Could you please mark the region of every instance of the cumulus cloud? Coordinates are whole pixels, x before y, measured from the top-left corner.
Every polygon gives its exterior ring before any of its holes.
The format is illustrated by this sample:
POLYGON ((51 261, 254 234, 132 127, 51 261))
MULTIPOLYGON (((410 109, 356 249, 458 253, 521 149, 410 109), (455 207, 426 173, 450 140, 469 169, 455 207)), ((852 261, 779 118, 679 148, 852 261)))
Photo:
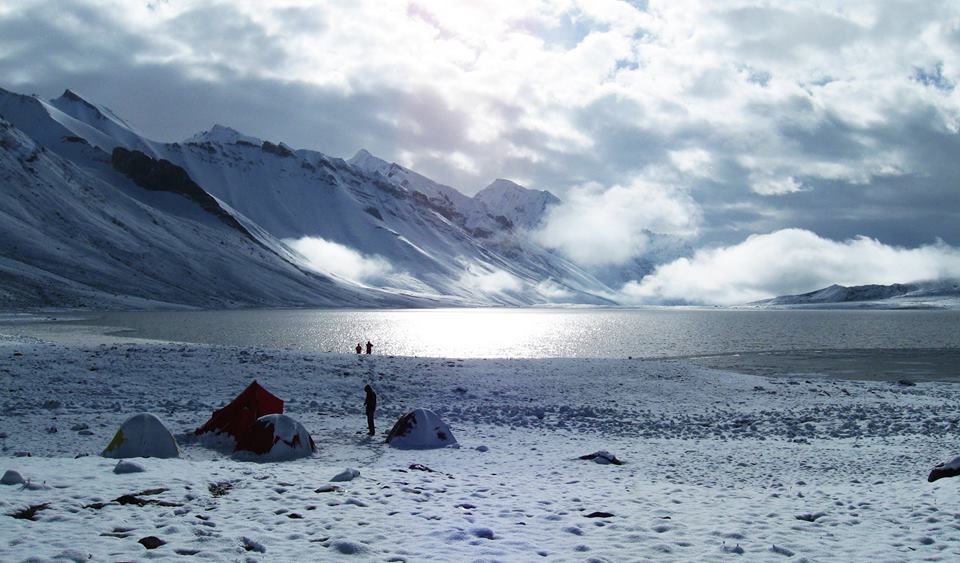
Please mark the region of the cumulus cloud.
POLYGON ((376 255, 372 256, 366 256, 344 245, 317 237, 305 237, 298 239, 285 239, 283 242, 303 256, 313 268, 322 273, 330 273, 355 282, 376 282, 381 281, 394 271, 391 265, 385 258, 376 255))
MULTIPOLYGON (((666 0, 631 2, 612 0, 495 0, 479 3, 440 0, 327 2, 239 0, 213 3, 178 0, 133 4, 124 0, 22 0, 0 7, 0 74, 6 87, 53 97, 69 86, 116 110, 146 134, 175 141, 219 121, 250 134, 347 157, 361 147, 471 194, 498 177, 515 178, 574 200, 581 185, 625 186, 633 179, 672 172, 671 184, 701 206, 702 229, 712 244, 748 234, 798 226, 840 239, 862 234, 913 247, 938 236, 960 245, 960 221, 942 203, 956 199, 960 146, 960 60, 957 56, 960 4, 950 0, 929 0, 923 3, 832 0, 801 2, 666 0)), ((637 237, 630 230, 619 246, 638 247, 637 237)))
POLYGON ((809 292, 836 283, 844 285, 907 283, 917 281, 960 278, 960 249, 939 242, 912 248, 892 246, 870 238, 858 237, 842 241, 829 240, 802 229, 786 229, 767 234, 752 235, 738 245, 697 251, 691 258, 683 258, 661 266, 643 280, 627 283, 622 290, 623 300, 636 303, 677 303, 740 304, 781 295, 809 292))
POLYGON ((574 293, 552 280, 548 279, 541 282, 536 286, 536 291, 549 301, 562 301, 567 300, 574 296, 574 293))
POLYGON ((626 186, 617 185, 606 189, 596 185, 585 186, 569 193, 566 202, 550 209, 541 229, 535 233, 536 239, 546 247, 558 250, 575 262, 586 267, 595 267, 623 263, 645 252, 650 232, 688 236, 696 233, 700 217, 698 206, 687 194, 644 180, 638 180, 626 186))
POLYGON ((461 276, 459 281, 466 288, 483 293, 501 293, 509 291, 520 291, 523 287, 522 282, 514 276, 502 270, 492 270, 485 268, 474 266, 469 266, 461 276))

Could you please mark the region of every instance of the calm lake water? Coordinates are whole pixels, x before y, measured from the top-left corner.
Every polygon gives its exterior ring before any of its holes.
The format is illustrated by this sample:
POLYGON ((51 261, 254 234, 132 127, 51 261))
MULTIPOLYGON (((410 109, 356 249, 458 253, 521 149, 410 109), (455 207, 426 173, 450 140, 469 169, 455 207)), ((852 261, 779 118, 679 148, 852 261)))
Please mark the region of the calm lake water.
POLYGON ((656 358, 683 357, 711 366, 754 373, 819 373, 855 377, 910 377, 918 379, 960 379, 960 311, 932 310, 755 310, 691 309, 435 309, 427 310, 270 310, 98 313, 78 323, 122 329, 125 336, 183 342, 350 353, 358 342, 373 341, 375 353, 407 356, 513 358, 571 357, 656 358))

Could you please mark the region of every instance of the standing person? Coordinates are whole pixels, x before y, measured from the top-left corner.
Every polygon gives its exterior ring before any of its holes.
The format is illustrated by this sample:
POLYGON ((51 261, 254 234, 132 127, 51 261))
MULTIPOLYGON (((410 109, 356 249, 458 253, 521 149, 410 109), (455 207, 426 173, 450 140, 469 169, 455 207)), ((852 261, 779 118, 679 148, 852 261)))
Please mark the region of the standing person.
POLYGON ((361 354, 362 348, 361 344, 358 342, 355 348, 356 352, 357 355, 361 354))
POLYGON ((366 395, 364 403, 368 426, 368 435, 373 436, 375 433, 374 419, 377 402, 377 396, 372 387, 368 383, 364 388, 366 395))
POLYGON ((368 355, 372 353, 372 349, 373 347, 372 343, 368 340, 366 343, 366 354, 368 354, 368 355))

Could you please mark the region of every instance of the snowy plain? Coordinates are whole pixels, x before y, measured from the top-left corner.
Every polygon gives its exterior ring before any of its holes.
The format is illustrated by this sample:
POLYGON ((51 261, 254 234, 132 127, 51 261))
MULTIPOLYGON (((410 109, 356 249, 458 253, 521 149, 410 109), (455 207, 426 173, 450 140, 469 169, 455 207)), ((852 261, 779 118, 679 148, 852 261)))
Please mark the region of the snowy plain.
POLYGON ((0 469, 19 471, 29 485, 0 485, 0 561, 185 559, 234 561, 422 561, 426 560, 583 561, 954 561, 960 559, 960 481, 925 482, 931 467, 960 453, 960 388, 949 382, 896 383, 829 379, 810 375, 770 378, 717 371, 682 362, 620 359, 459 359, 346 355, 124 340, 89 335, 47 342, 22 336, 9 323, 0 329, 0 469), (254 379, 286 401, 285 412, 305 424, 319 447, 314 457, 283 463, 250 463, 201 445, 190 433, 254 379), (135 459, 144 472, 114 474, 115 461, 98 456, 123 421, 137 412, 154 412, 180 440, 181 459, 135 459), (399 416, 415 407, 431 408, 449 424, 461 447, 435 450, 394 450, 382 438, 399 416), (370 382, 380 395, 376 439, 366 437, 362 388, 370 382), (614 453, 625 465, 604 465, 576 458, 600 449, 614 453), (350 467, 360 472, 353 480, 331 483, 331 478, 350 467), (40 504, 33 521, 8 515, 40 504), (137 541, 151 535, 165 543, 150 551, 137 541), (140 500, 120 504, 126 494, 140 500))

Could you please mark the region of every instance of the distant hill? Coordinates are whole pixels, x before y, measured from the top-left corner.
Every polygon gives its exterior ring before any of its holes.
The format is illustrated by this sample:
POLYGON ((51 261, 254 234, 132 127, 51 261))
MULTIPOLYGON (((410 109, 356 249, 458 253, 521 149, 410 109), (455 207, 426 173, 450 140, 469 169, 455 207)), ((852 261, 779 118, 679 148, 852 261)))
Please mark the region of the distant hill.
POLYGON ((781 296, 770 299, 753 302, 749 305, 772 306, 834 305, 853 304, 899 307, 920 306, 952 306, 960 304, 960 280, 946 280, 945 281, 906 283, 902 284, 846 286, 836 284, 814 291, 802 294, 781 296))

